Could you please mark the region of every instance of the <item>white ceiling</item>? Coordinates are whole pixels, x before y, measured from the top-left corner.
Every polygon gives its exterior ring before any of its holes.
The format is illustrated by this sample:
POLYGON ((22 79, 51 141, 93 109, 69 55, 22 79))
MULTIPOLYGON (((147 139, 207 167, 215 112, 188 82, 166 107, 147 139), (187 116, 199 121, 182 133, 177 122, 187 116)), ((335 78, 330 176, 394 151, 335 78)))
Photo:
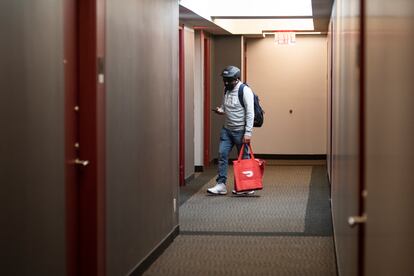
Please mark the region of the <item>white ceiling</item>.
POLYGON ((281 30, 327 32, 332 6, 333 0, 226 0, 180 0, 180 23, 192 27, 203 29, 213 34, 230 34, 253 35, 261 35, 263 32, 281 30))

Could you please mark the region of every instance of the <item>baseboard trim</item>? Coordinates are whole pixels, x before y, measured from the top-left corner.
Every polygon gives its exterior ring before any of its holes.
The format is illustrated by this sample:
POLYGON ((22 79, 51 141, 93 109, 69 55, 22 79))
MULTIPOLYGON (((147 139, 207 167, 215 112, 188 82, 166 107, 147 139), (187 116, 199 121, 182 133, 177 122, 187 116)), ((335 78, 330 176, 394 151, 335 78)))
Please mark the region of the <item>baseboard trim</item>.
POLYGON ((204 171, 204 167, 202 166, 195 166, 195 172, 203 172, 204 171))
POLYGON ((264 159, 283 160, 326 160, 326 154, 255 154, 256 159, 257 158, 264 159))
POLYGON ((194 180, 195 176, 194 172, 193 174, 192 174, 186 178, 184 182, 186 183, 184 184, 187 184, 193 180, 194 180))
POLYGON ((174 240, 178 235, 180 231, 179 228, 179 224, 158 244, 159 245, 155 248, 145 257, 143 261, 142 261, 129 273, 126 275, 133 276, 138 276, 143 274, 155 261, 165 250, 174 240))
MULTIPOLYGON (((326 154, 254 154, 255 158, 263 159, 268 160, 326 160, 327 156, 326 154)), ((213 164, 218 164, 218 159, 216 158, 214 159, 213 160, 213 164)), ((233 161, 237 159, 230 158, 229 160, 229 164, 232 164, 232 160, 233 161)))

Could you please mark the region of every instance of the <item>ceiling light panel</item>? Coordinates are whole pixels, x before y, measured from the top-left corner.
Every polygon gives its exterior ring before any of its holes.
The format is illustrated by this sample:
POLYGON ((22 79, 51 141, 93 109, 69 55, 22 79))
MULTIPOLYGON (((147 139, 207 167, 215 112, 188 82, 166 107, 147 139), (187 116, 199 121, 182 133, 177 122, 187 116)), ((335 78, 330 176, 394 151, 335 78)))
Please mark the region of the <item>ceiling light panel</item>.
POLYGON ((212 17, 249 17, 272 16, 276 17, 285 16, 312 16, 312 5, 311 0, 236 0, 181 0, 180 4, 192 10, 200 13, 204 16, 208 15, 212 17))
POLYGON ((223 28, 227 30, 233 34, 262 34, 263 31, 292 30, 293 31, 299 30, 302 31, 313 31, 314 29, 313 18, 307 18, 305 19, 215 19, 214 23, 223 28))

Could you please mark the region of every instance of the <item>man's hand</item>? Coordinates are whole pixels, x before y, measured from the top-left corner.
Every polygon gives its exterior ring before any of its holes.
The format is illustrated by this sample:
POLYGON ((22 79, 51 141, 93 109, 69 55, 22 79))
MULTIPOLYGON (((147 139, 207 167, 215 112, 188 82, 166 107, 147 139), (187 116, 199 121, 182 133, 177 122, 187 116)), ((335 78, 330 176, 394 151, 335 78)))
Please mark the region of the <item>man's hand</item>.
POLYGON ((251 136, 245 135, 244 136, 242 142, 245 143, 250 143, 251 139, 251 136))
POLYGON ((225 114, 224 110, 220 107, 217 107, 211 110, 213 111, 217 114, 221 115, 225 114))

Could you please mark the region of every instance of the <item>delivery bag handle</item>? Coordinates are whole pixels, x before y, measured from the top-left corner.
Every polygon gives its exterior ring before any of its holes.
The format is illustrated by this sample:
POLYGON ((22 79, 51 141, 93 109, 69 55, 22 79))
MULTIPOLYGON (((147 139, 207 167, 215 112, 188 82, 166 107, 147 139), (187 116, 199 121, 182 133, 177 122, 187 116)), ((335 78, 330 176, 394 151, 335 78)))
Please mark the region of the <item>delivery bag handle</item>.
POLYGON ((240 152, 238 157, 238 161, 241 161, 242 159, 242 157, 244 150, 245 145, 247 144, 247 145, 249 148, 250 155, 251 159, 253 159, 254 161, 255 157, 254 159, 254 154, 252 150, 252 148, 250 144, 250 143, 243 143, 242 148, 241 146, 240 152))

